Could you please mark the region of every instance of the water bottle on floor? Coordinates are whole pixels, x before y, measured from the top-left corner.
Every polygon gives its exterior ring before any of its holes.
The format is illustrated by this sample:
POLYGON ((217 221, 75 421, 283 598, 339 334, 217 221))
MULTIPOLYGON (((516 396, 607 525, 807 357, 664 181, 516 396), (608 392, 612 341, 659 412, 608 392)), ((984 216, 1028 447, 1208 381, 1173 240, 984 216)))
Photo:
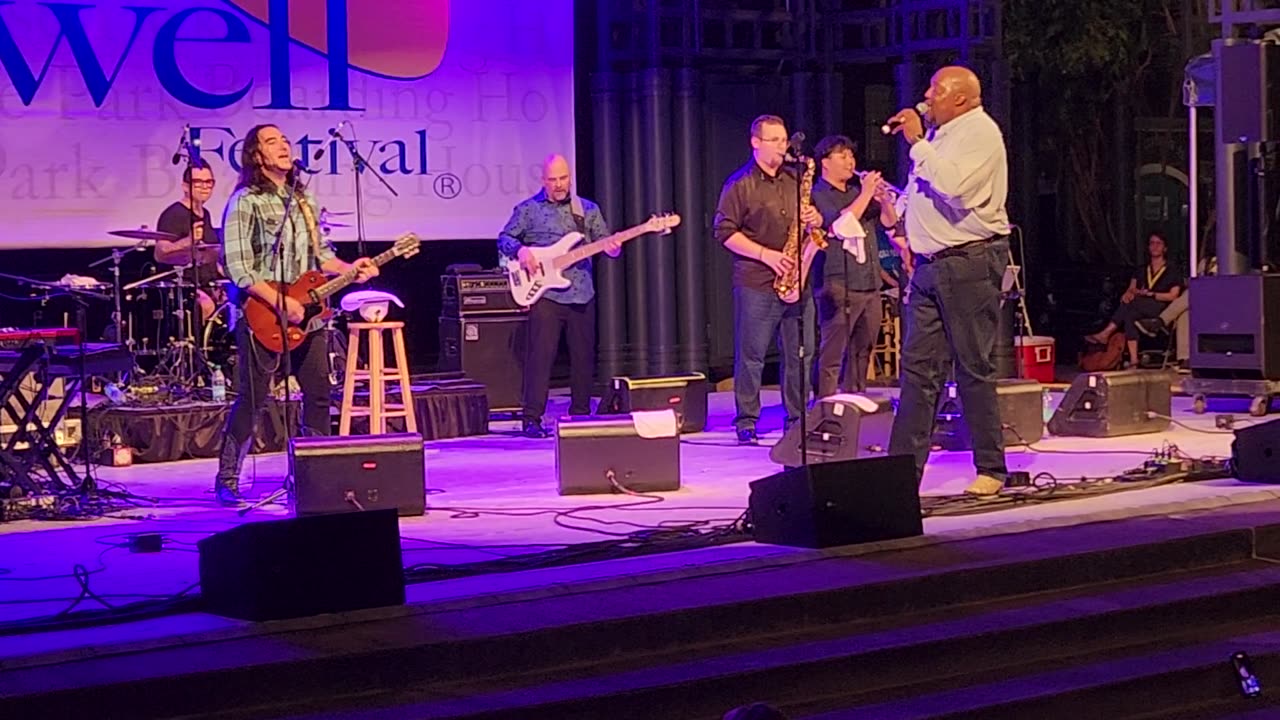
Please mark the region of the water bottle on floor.
POLYGON ((1050 391, 1048 388, 1044 388, 1042 392, 1042 412, 1043 422, 1047 424, 1053 417, 1055 410, 1052 400, 1050 391))
POLYGON ((215 365, 212 376, 212 398, 214 402, 225 402, 226 398, 226 384, 225 377, 220 367, 215 365))

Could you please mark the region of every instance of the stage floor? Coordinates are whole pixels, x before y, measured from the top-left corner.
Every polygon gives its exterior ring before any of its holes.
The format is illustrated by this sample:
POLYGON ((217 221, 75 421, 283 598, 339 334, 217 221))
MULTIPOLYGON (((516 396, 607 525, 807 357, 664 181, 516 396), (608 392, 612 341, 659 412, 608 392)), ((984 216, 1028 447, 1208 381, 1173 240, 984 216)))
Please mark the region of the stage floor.
MULTIPOLYGON (((778 471, 768 457, 768 446, 782 437, 778 392, 766 391, 762 447, 737 447, 732 433, 732 394, 712 394, 707 432, 685 437, 682 446, 682 488, 655 503, 622 496, 559 496, 556 491, 553 439, 529 440, 516 436, 516 423, 494 422, 490 435, 427 443, 428 515, 401 519, 405 566, 442 566, 484 561, 627 534, 642 526, 702 521, 713 526, 732 522, 745 509, 749 481, 778 471)), ((0 622, 47 616, 63 610, 81 592, 72 569, 83 566, 93 591, 111 602, 127 602, 143 596, 169 596, 197 581, 196 539, 241 523, 286 516, 283 506, 269 506, 244 518, 212 502, 213 459, 97 470, 101 483, 118 483, 134 494, 158 498, 157 504, 119 510, 99 519, 81 522, 21 521, 0 523, 0 622), (130 533, 155 532, 166 536, 163 553, 131 554, 124 543, 130 533)), ((1280 489, 1227 479, 1156 487, 1086 499, 1011 507, 983 514, 926 518, 925 535, 938 541, 1154 514, 1168 514, 1280 498, 1280 489)), ((564 592, 576 582, 638 582, 638 576, 726 572, 751 564, 781 562, 803 550, 740 543, 680 552, 414 584, 408 589, 411 603, 462 602, 504 592, 564 592)), ((1174 398, 1174 416, 1181 424, 1163 433, 1110 439, 1046 438, 1034 450, 1010 448, 1009 469, 1051 473, 1061 480, 1114 475, 1141 464, 1152 452, 1171 444, 1191 457, 1229 456, 1232 433, 1214 429, 1213 415, 1192 415, 1188 398, 1174 398)), ((133 624, 23 637, 20 642, 0 642, 0 669, 26 655, 127 640, 133 641, 241 627, 246 624, 194 613, 133 624)), ((922 488, 925 495, 957 495, 973 479, 970 454, 939 452, 931 459, 922 488)), ((280 487, 286 457, 278 454, 248 459, 243 487, 251 498, 265 495, 280 487)), ((1236 413, 1238 422, 1250 422, 1245 403, 1219 410, 1236 413)), ((553 411, 565 408, 563 397, 553 399, 553 411)))

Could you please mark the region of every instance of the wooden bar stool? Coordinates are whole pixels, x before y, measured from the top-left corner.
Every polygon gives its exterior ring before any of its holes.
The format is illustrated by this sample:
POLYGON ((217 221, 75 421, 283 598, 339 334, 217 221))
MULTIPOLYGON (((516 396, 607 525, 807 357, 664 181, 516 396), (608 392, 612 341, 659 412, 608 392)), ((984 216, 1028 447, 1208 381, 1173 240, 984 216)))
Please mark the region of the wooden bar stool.
POLYGON ((874 381, 881 375, 886 379, 892 379, 897 376, 900 353, 901 333, 900 318, 896 311, 896 299, 882 295, 882 319, 876 343, 872 351, 872 360, 868 365, 868 381, 874 381))
POLYGON ((369 417, 369 435, 387 434, 387 418, 405 417, 406 432, 418 433, 410 381, 410 377, 403 332, 404 322, 350 322, 345 376, 339 428, 339 435, 350 435, 351 419, 357 417, 369 417), (368 381, 369 406, 358 406, 354 404, 355 386, 358 381, 368 381), (389 405, 386 401, 387 382, 389 378, 393 383, 398 376, 400 387, 401 403, 389 405), (395 367, 386 367, 383 331, 392 332, 395 367), (362 334, 366 338, 368 353, 368 368, 358 368, 362 334))

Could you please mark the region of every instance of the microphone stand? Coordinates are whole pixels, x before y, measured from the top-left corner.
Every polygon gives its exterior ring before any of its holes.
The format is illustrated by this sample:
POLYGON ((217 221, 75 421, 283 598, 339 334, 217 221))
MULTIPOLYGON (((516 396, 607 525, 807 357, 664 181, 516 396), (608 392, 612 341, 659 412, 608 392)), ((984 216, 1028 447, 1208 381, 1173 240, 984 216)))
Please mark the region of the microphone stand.
POLYGON ((89 269, 109 262, 113 263, 112 272, 113 276, 115 341, 127 347, 132 351, 132 336, 127 341, 123 335, 123 321, 121 299, 122 292, 120 270, 121 261, 126 254, 144 249, 146 241, 141 241, 124 251, 114 247, 110 254, 89 264, 89 269))
MULTIPOLYGON (((796 320, 798 331, 797 337, 801 403, 799 422, 800 426, 800 448, 801 466, 809 465, 807 428, 808 392, 808 382, 806 377, 805 308, 805 280, 802 260, 808 239, 804 224, 800 216, 803 202, 801 182, 807 167, 799 153, 799 144, 797 143, 788 148, 787 161, 796 171, 795 217, 798 238, 796 262, 799 291, 800 312, 796 320)), ((783 394, 785 407, 785 397, 786 391, 784 378, 783 394)))
POLYGON ((361 154, 358 149, 355 138, 349 140, 343 137, 339 128, 332 131, 331 135, 341 144, 345 146, 351 156, 355 173, 356 218, 357 240, 357 257, 366 257, 365 244, 366 240, 361 177, 366 169, 396 198, 399 194, 388 182, 361 154))
MULTIPOLYGON (((295 428, 290 416, 292 365, 292 352, 288 346, 288 323, 286 302, 283 237, 286 227, 292 226, 291 215, 297 194, 305 191, 310 179, 301 188, 297 187, 296 171, 291 169, 286 176, 285 183, 288 192, 283 200, 283 215, 274 240, 272 251, 278 292, 276 306, 282 345, 281 359, 284 371, 284 396, 283 409, 286 446, 294 436, 295 428)), ((252 511, 290 495, 293 490, 294 474, 291 460, 286 467, 286 473, 281 486, 275 492, 236 512, 242 517, 252 511)), ((254 384, 251 380, 248 388, 251 406, 256 406, 256 399, 252 396, 254 384)), ((256 350, 252 345, 254 341, 251 334, 248 339, 250 345, 249 351, 257 359, 256 350)), ((248 442, 254 440, 252 432, 248 442)), ((251 426, 256 426, 256 420, 251 426)))

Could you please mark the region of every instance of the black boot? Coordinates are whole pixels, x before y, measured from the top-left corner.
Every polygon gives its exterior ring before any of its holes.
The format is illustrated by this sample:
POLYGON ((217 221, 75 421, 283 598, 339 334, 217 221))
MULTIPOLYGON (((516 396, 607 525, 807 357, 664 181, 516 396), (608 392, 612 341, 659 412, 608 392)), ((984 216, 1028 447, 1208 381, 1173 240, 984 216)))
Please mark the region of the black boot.
POLYGON ((219 457, 219 466, 215 480, 215 496, 220 505, 231 507, 239 506, 244 503, 244 499, 240 494, 238 488, 238 480, 240 468, 248 449, 248 443, 243 443, 238 447, 232 438, 228 436, 224 438, 219 457))

